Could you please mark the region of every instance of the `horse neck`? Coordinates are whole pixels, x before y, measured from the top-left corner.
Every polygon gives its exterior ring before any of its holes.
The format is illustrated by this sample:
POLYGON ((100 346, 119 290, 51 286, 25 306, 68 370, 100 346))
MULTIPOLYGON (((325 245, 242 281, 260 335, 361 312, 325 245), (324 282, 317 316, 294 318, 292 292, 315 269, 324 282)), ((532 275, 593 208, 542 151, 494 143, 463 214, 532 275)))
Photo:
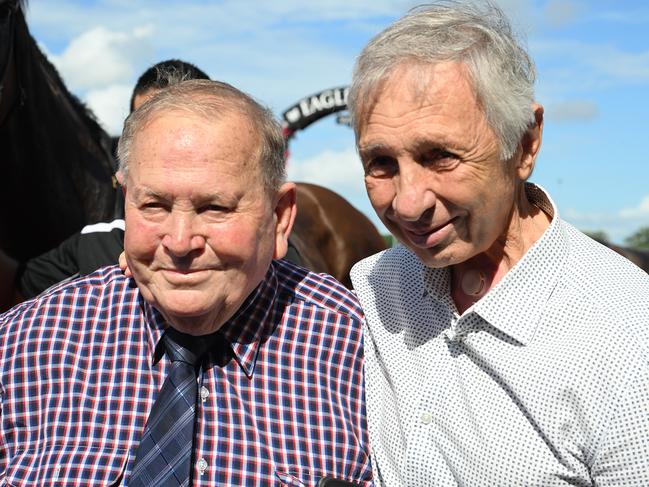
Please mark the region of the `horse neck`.
POLYGON ((22 96, 19 121, 31 128, 43 124, 43 120, 56 120, 51 126, 57 129, 53 131, 43 130, 39 134, 42 139, 55 139, 54 153, 64 153, 57 156, 82 162, 97 160, 111 178, 114 171, 110 137, 99 125, 83 104, 73 95, 68 90, 56 69, 42 53, 31 36, 23 19, 17 27, 24 27, 17 39, 15 54, 19 84, 22 90, 22 96))

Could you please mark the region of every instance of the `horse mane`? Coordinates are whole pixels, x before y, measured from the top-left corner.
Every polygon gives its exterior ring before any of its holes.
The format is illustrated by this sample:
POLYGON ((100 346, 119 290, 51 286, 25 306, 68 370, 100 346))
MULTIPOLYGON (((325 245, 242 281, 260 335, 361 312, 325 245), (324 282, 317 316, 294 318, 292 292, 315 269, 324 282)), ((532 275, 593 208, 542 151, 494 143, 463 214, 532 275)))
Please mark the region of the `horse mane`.
POLYGON ((111 147, 111 143, 110 138, 97 119, 93 111, 82 101, 74 94, 69 91, 57 69, 41 51, 35 43, 36 52, 41 59, 40 60, 45 71, 60 85, 61 95, 67 97, 76 112, 80 114, 84 117, 84 121, 90 132, 93 139, 98 140, 107 141, 108 145, 107 147, 111 147))
MULTIPOLYGON (((26 11, 29 5, 29 0, 16 0, 21 11, 23 24, 25 29, 25 42, 16 43, 18 48, 23 49, 32 50, 32 54, 36 55, 38 61, 61 90, 62 94, 68 98, 76 111, 88 119, 93 137, 100 138, 104 137, 103 132, 105 132, 99 123, 94 113, 75 95, 69 91, 58 71, 41 50, 31 35, 27 26, 26 19, 26 11)), ((19 76, 24 74, 20 72, 19 76)), ((0 0, 1 3, 5 0, 0 0)))
MULTIPOLYGON (((75 111, 83 117, 94 140, 102 140, 107 138, 107 134, 101 126, 92 110, 74 94, 70 92, 57 69, 41 50, 33 39, 28 30, 26 30, 27 38, 27 42, 21 48, 26 49, 30 49, 35 57, 36 63, 40 63, 46 73, 58 87, 60 94, 68 99, 75 111)), ((29 0, 20 0, 20 4, 27 4, 29 0)))

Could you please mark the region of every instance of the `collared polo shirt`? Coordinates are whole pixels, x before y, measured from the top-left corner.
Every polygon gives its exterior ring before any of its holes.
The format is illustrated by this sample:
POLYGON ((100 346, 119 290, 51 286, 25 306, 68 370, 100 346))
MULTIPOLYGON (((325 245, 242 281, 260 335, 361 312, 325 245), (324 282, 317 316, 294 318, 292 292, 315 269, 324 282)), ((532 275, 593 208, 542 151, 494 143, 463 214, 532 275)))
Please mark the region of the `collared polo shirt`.
MULTIPOLYGON (((264 280, 220 331, 232 349, 228 361, 201 369, 194 460, 193 486, 238 486, 261 485, 315 486, 325 474, 365 485, 372 483, 363 396, 362 313, 354 295, 330 277, 317 275, 283 261, 274 261, 264 280)), ((150 410, 172 364, 166 355, 155 354, 167 323, 159 312, 144 301, 133 281, 124 277, 117 267, 108 267, 80 279, 56 287, 0 316, 0 484, 40 487, 51 485, 79 486, 127 485, 139 441, 150 410)))
POLYGON ((364 260, 354 267, 351 278, 367 318, 365 334, 367 411, 376 484, 391 486, 455 485, 464 486, 649 486, 649 275, 619 255, 592 240, 561 219, 549 197, 537 186, 527 185, 528 199, 553 218, 542 236, 496 286, 465 312, 459 315, 450 294, 450 270, 426 268, 410 250, 400 246, 364 260))

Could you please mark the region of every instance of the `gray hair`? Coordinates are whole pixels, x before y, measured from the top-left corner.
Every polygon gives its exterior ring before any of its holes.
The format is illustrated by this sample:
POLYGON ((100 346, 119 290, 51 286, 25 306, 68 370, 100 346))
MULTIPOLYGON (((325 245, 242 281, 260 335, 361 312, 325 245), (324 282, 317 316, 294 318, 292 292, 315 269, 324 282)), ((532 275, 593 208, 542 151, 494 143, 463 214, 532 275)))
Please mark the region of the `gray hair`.
POLYGON ((434 64, 451 61, 461 62, 466 66, 478 100, 490 125, 500 142, 500 155, 503 160, 508 160, 513 156, 524 133, 534 121, 533 111, 535 72, 534 65, 526 50, 516 39, 509 22, 501 9, 488 0, 483 1, 481 6, 474 2, 460 2, 449 0, 415 8, 372 39, 362 52, 356 62, 348 100, 353 125, 357 139, 366 113, 376 93, 397 67, 404 64, 434 64))
POLYGON ((185 111, 209 120, 220 120, 224 115, 236 113, 244 116, 258 135, 260 140, 257 163, 264 186, 271 191, 279 188, 286 178, 285 161, 286 144, 281 127, 271 111, 243 92, 226 83, 208 80, 188 80, 164 88, 127 117, 118 146, 119 171, 127 177, 132 143, 137 133, 144 128, 149 121, 162 112, 171 111, 185 111))

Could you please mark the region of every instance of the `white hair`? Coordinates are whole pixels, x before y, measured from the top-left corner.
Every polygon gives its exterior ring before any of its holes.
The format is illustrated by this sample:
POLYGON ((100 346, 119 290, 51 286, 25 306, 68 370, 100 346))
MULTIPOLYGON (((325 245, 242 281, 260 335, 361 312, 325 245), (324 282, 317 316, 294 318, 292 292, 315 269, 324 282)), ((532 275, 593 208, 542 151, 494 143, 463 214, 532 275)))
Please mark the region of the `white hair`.
POLYGON ((488 0, 478 4, 474 2, 459 2, 449 0, 418 7, 394 23, 370 41, 356 61, 348 101, 352 122, 357 139, 367 111, 373 97, 398 66, 409 63, 427 65, 451 61, 462 62, 466 67, 476 95, 488 121, 500 143, 500 155, 503 160, 508 160, 513 156, 524 133, 534 121, 533 111, 535 72, 534 65, 527 52, 515 38, 510 23, 500 8, 488 0))
POLYGON ((119 171, 127 177, 132 142, 138 132, 157 114, 167 111, 186 111, 210 120, 218 120, 230 114, 237 113, 244 116, 259 136, 258 167, 265 187, 270 190, 277 190, 286 179, 285 160, 286 145, 281 127, 271 111, 246 94, 226 83, 202 79, 184 81, 162 89, 138 109, 129 115, 125 122, 118 146, 119 171))

